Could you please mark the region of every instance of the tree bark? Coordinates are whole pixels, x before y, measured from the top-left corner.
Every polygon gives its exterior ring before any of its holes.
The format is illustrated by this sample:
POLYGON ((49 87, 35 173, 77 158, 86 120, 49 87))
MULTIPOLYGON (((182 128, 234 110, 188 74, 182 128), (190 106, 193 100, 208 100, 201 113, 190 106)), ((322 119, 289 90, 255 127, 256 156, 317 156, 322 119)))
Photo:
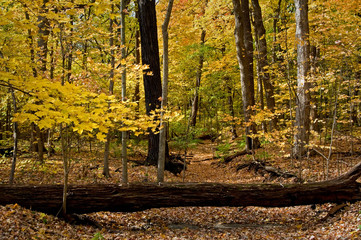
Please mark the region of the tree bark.
POLYGON ((277 42, 277 25, 280 18, 281 6, 281 4, 282 0, 278 0, 277 8, 275 9, 273 19, 273 38, 272 55, 272 63, 276 63, 278 59, 277 58, 277 52, 279 49, 280 44, 278 43, 277 42))
MULTIPOLYGON (((13 124, 13 137, 14 143, 13 147, 11 171, 10 173, 9 182, 11 184, 13 184, 14 180, 16 164, 18 148, 18 124, 19 123, 15 122, 13 124)), ((13 104, 13 110, 14 116, 17 112, 17 104, 15 95, 13 87, 11 85, 10 90, 12 96, 13 104)))
POLYGON ((234 121, 235 116, 233 104, 234 92, 233 94, 232 88, 229 83, 230 79, 228 76, 226 79, 227 84, 228 98, 229 111, 232 118, 231 129, 232 139, 236 139, 238 137, 236 128, 235 119, 234 121))
MULTIPOLYGON (((109 35, 110 33, 109 45, 111 49, 110 52, 110 66, 111 68, 109 74, 109 95, 113 95, 114 85, 115 71, 115 60, 114 41, 113 20, 112 16, 110 16, 109 21, 109 35)), ((109 166, 110 145, 111 137, 111 132, 109 131, 108 130, 104 149, 104 160, 103 175, 108 178, 110 177, 109 166)), ((114 12, 114 6, 112 3, 111 8, 111 14, 115 13, 114 12)))
MULTIPOLYGON (((128 169, 127 150, 127 140, 128 132, 123 130, 122 135, 122 183, 124 184, 128 183, 128 169)), ((120 21, 121 27, 120 31, 121 33, 121 45, 124 45, 123 46, 121 50, 121 55, 122 59, 126 60, 125 33, 126 29, 125 28, 125 18, 126 2, 125 0, 121 0, 120 11, 121 9, 121 23, 120 21)), ((126 65, 122 65, 122 73, 121 77, 122 81, 122 92, 121 90, 122 97, 122 101, 125 102, 126 100, 126 65)))
POLYGON ((167 128, 167 122, 164 118, 164 111, 166 110, 168 102, 168 73, 169 69, 168 62, 169 64, 168 51, 168 44, 169 46, 168 40, 169 36, 168 35, 168 27, 172 10, 174 0, 169 0, 166 14, 165 19, 162 26, 163 44, 163 75, 162 98, 161 107, 162 113, 161 111, 160 127, 161 127, 159 135, 159 153, 157 173, 157 182, 164 182, 164 173, 166 158, 167 128))
POLYGON ((37 142, 38 157, 38 161, 41 163, 43 163, 44 159, 43 157, 44 153, 44 148, 43 131, 37 126, 36 125, 37 142))
POLYGON ((254 88, 253 63, 253 44, 249 12, 249 1, 247 0, 237 0, 233 0, 234 11, 235 17, 235 35, 237 54, 240 70, 240 74, 242 89, 242 93, 243 109, 246 126, 245 132, 246 134, 246 146, 249 151, 253 149, 259 147, 259 143, 258 138, 252 138, 251 135, 257 133, 256 126, 254 123, 250 123, 251 115, 253 114, 253 110, 251 108, 255 105, 254 88))
MULTIPOLYGON (((33 76, 36 77, 37 77, 37 70, 35 66, 36 66, 35 61, 35 57, 34 42, 33 35, 31 29, 28 29, 28 42, 30 50, 30 57, 32 68, 33 76)), ((25 10, 25 19, 30 22, 30 16, 27 10, 25 10)), ((27 5, 25 4, 24 3, 24 8, 27 9, 27 5)))
POLYGON ((310 82, 306 79, 309 71, 309 54, 310 50, 309 39, 308 6, 308 0, 295 0, 296 12, 296 30, 297 52, 297 94, 296 103, 297 103, 295 124, 296 126, 296 131, 294 141, 293 156, 298 157, 302 157, 306 152, 306 146, 309 141, 310 117, 310 82))
MULTIPOLYGON (((340 203, 347 201, 356 201, 361 200, 361 184, 356 181, 361 176, 361 162, 348 172, 335 179, 327 181, 302 184, 235 184, 213 183, 184 183, 162 184, 155 183, 143 184, 133 184, 121 186, 109 184, 69 186, 67 200, 67 213, 88 213, 101 211, 124 212, 140 211, 151 208, 197 206, 227 206, 234 207, 247 206, 280 207, 314 204, 320 204, 330 202, 340 203)), ((0 205, 16 203, 26 208, 56 215, 62 204, 62 193, 63 187, 59 185, 28 185, 24 186, 0 185, 0 205)))
MULTIPOLYGON (((157 28, 155 2, 155 0, 138 0, 139 23, 141 39, 141 45, 142 65, 149 65, 149 69, 145 70, 143 76, 145 96, 146 112, 149 116, 155 109, 160 109, 161 104, 160 100, 162 95, 162 91, 160 69, 159 52, 157 28)), ((156 134, 150 130, 149 137, 148 146, 147 163, 153 165, 157 165, 159 150, 159 134, 156 134)))
MULTIPOLYGON (((139 29, 137 29, 135 35, 135 53, 134 51, 135 63, 136 65, 140 65, 141 64, 140 59, 140 33, 139 29)), ((134 100, 137 104, 137 108, 136 109, 137 113, 139 113, 140 105, 139 103, 140 99, 140 78, 138 74, 136 76, 136 83, 133 98, 133 102, 134 100)), ((138 12, 136 12, 136 17, 138 20, 138 12)))
MULTIPOLYGON (((48 0, 43 0, 43 5, 41 6, 40 13, 38 17, 38 39, 37 43, 39 50, 38 54, 39 60, 40 70, 41 76, 45 78, 46 74, 47 64, 48 42, 48 38, 50 33, 49 27, 50 29, 50 24, 48 19, 44 15, 48 10, 46 5, 48 2, 48 0)), ((37 126, 36 126, 38 146, 38 158, 39 162, 43 162, 44 145, 43 140, 43 131, 37 126)))
MULTIPOLYGON (((267 108, 274 113, 275 105, 274 92, 274 88, 271 82, 269 73, 267 69, 269 65, 267 58, 267 51, 266 32, 264 27, 261 8, 258 0, 252 0, 253 9, 254 13, 254 25, 255 33, 257 37, 258 41, 256 41, 258 61, 257 70, 259 74, 259 79, 261 86, 263 82, 265 92, 267 108)), ((277 123, 276 117, 270 121, 270 128, 271 130, 275 128, 277 123)))
POLYGON ((49 20, 45 17, 47 16, 42 16, 47 12, 47 8, 46 5, 48 2, 48 0, 43 0, 43 4, 40 10, 40 14, 38 17, 38 36, 39 34, 37 45, 38 43, 39 52, 38 57, 39 55, 40 66, 40 70, 44 77, 45 76, 47 60, 48 46, 48 37, 50 33, 49 26, 50 28, 49 20))

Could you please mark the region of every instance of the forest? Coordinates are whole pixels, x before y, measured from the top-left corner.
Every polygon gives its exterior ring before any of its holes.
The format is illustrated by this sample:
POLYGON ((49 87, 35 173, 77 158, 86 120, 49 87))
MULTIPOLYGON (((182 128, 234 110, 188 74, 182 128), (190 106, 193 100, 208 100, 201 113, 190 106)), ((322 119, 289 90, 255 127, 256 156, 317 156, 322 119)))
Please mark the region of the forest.
POLYGON ((15 0, 0 0, 0 239, 159 239, 358 239, 361 235, 361 184, 357 181, 361 174, 361 27, 361 0, 131 0, 15 0))

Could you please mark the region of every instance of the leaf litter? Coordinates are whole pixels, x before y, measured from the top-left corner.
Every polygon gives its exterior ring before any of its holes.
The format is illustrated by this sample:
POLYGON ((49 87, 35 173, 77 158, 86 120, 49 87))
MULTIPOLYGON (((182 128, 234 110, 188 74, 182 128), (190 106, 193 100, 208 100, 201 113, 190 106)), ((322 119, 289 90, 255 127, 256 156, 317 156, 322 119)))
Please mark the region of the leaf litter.
MULTIPOLYGON (((361 239, 361 202, 350 204, 335 215, 327 217, 328 212, 334 204, 313 205, 278 208, 246 207, 184 207, 151 209, 139 212, 127 213, 98 212, 86 215, 98 223, 101 227, 71 224, 57 217, 23 208, 16 204, 0 206, 0 239, 150 239, 170 239, 174 240, 187 239, 361 239)), ((236 172, 237 163, 247 161, 247 157, 238 158, 227 164, 220 164, 220 159, 214 159, 214 144, 206 141, 191 152, 193 156, 188 164, 184 181, 189 182, 225 182, 229 183, 268 182, 272 181, 265 175, 256 174, 246 169, 236 172), (200 161, 200 160, 211 158, 207 161, 200 161)), ((112 178, 106 179, 101 174, 101 155, 97 156, 82 152, 73 163, 70 179, 71 184, 92 183, 120 183, 121 171, 116 171, 121 165, 121 161, 115 157, 111 161, 111 167, 112 178)), ((61 183, 61 164, 55 155, 53 159, 49 159, 48 164, 59 168, 51 168, 46 165, 38 166, 32 161, 20 158, 17 176, 17 183, 32 183, 36 184, 47 183, 61 183)), ((155 181, 156 171, 155 167, 149 166, 137 166, 130 162, 129 176, 131 182, 155 181)), ((304 175, 305 180, 313 181, 322 179, 322 175, 315 169, 321 169, 323 160, 314 157, 306 161, 312 161, 304 175)), ((295 172, 297 169, 290 166, 290 160, 275 154, 272 159, 276 166, 295 172)), ((183 180, 182 175, 176 176, 166 172, 166 180, 170 182, 179 182, 183 180)), ((7 179, 8 162, 1 165, 0 172, 1 179, 7 179)), ((360 159, 351 158, 342 160, 355 163, 360 159)), ((279 178, 271 182, 285 182, 291 180, 279 178)), ((337 176, 338 172, 334 167, 331 172, 331 176, 337 176)))

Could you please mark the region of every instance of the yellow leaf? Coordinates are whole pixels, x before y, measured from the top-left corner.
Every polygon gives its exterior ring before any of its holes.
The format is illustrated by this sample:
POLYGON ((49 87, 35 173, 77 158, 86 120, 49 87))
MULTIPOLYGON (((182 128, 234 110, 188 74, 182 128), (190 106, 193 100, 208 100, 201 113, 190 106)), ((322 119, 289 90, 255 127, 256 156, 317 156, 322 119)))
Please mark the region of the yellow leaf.
POLYGON ((106 135, 104 133, 100 132, 99 133, 98 132, 96 136, 99 141, 105 142, 106 140, 106 135))
POLYGON ((61 31, 60 28, 56 27, 54 28, 53 29, 53 33, 56 34, 60 32, 61 31))

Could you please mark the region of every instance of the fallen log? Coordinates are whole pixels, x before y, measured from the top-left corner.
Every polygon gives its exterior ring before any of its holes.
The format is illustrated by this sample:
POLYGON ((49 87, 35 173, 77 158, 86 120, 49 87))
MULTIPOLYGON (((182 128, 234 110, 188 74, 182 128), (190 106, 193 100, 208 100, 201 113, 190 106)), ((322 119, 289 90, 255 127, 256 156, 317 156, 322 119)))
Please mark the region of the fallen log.
MULTIPOLYGON (((341 203, 347 201, 354 201, 361 200, 360 184, 356 180, 361 176, 361 162, 348 172, 332 180, 312 183, 298 184, 235 184, 213 183, 179 183, 155 184, 147 183, 126 185, 122 186, 109 184, 69 186, 67 213, 88 213, 101 211, 124 212, 139 211, 152 208, 192 206, 248 206, 279 207, 314 204, 319 204, 328 202, 341 203)), ((36 186, 0 185, 0 205, 17 203, 21 206, 46 213, 57 214, 62 204, 62 185, 40 185, 36 186)))

